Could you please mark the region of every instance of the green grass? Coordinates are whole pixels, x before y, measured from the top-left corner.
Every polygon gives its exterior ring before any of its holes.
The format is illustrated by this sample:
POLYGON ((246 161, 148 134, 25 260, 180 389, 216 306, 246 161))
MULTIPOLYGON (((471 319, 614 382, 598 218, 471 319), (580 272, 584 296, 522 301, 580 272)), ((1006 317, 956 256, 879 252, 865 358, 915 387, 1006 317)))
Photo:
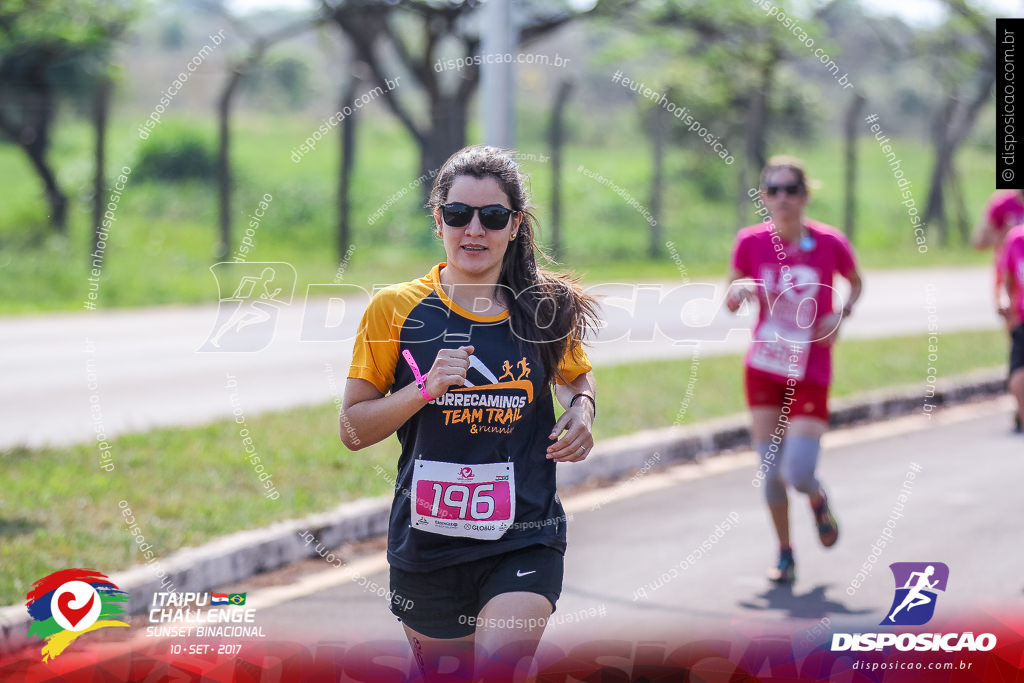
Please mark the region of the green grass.
MULTIPOLYGON (((668 366, 663 360, 595 369, 599 396, 615 396, 613 406, 605 397, 600 420, 594 424, 598 438, 625 434, 638 430, 675 424, 680 413, 685 416, 680 425, 744 411, 743 382, 739 356, 715 356, 698 359, 694 375, 691 361, 674 362, 668 366), (685 394, 693 376, 692 397, 688 399, 685 394)), ((837 398, 887 386, 918 385, 924 392, 926 371, 928 367, 926 341, 923 336, 880 340, 841 340, 834 351, 832 397, 837 398)), ((1006 335, 998 330, 941 335, 939 362, 934 363, 940 378, 974 369, 998 366, 1006 362, 1008 351, 1006 335)))
MULTIPOLYGON (((236 248, 261 195, 269 192, 274 199, 256 234, 257 247, 248 260, 287 261, 298 270, 298 292, 310 283, 333 281, 339 255, 335 246, 337 130, 297 164, 289 159, 290 151, 315 129, 319 119, 250 114, 238 117, 232 147, 237 188, 233 208, 236 248)), ((58 128, 52 156, 61 184, 71 199, 69 236, 51 235, 41 189, 21 150, 0 142, 0 176, 7 180, 0 224, 0 314, 81 309, 87 288, 90 235, 90 131, 81 121, 70 120, 58 128)), ((209 267, 214 261, 217 209, 213 182, 157 183, 131 178, 121 200, 106 252, 98 305, 102 308, 216 300, 217 292, 209 267)), ((581 127, 564 151, 564 264, 591 282, 679 278, 679 273, 664 248, 659 259, 647 259, 648 228, 642 216, 612 189, 576 170, 581 166, 609 179, 644 206, 649 202, 650 154, 631 117, 623 114, 606 122, 616 134, 595 136, 592 123, 581 127)), ((355 249, 344 281, 365 286, 408 280, 443 258, 442 246, 432 236, 419 187, 410 190, 371 226, 366 218, 418 176, 418 156, 406 133, 390 117, 375 115, 361 118, 352 206, 355 249)), ((736 227, 734 171, 693 151, 672 148, 667 154, 663 217, 664 239, 673 241, 692 277, 722 278, 736 227)), ((864 267, 989 264, 989 257, 958 246, 939 249, 930 236, 930 252, 921 256, 914 247, 912 231, 891 174, 873 137, 861 141, 857 249, 864 267)), ((791 151, 803 156, 813 176, 822 181, 807 214, 831 224, 841 223, 841 142, 829 140, 804 148, 794 145, 770 151, 791 151)), ((989 151, 968 145, 960 153, 964 191, 971 211, 979 213, 995 182, 989 151)), ((893 142, 913 187, 919 210, 923 206, 931 154, 925 145, 906 139, 893 142)), ((139 149, 134 119, 119 118, 111 125, 108 174, 135 163, 139 149)), ((546 242, 550 233, 550 162, 525 159, 540 220, 539 237, 546 242)), ((212 120, 167 119, 152 134, 160 137, 190 125, 213 140, 212 120)), ((520 148, 525 154, 548 155, 542 129, 523 125, 520 148)))
MULTIPOLYGON (((339 502, 387 493, 390 484, 373 471, 376 465, 391 473, 398 453, 396 436, 354 454, 339 444, 336 409, 330 405, 248 416, 246 426, 281 498, 268 500, 245 454, 237 423, 225 420, 204 427, 164 429, 117 438, 111 447, 116 469, 109 473, 100 470, 97 449, 91 445, 36 450, 17 449, 0 452, 0 470, 5 473, 0 505, 0 604, 19 603, 35 580, 61 567, 84 566, 110 572, 143 561, 123 523, 118 503, 124 499, 135 514, 140 531, 160 557, 228 533, 331 508, 339 502)), ((691 361, 656 361, 596 369, 600 410, 594 433, 600 439, 675 423, 691 374, 691 361)), ((887 386, 924 384, 927 346, 923 336, 875 341, 841 341, 837 347, 834 397, 887 386)), ((701 358, 683 425, 744 410, 739 356, 701 358)), ((944 377, 978 368, 1003 365, 1006 353, 1005 335, 997 331, 944 334, 940 340, 939 377, 944 377)))

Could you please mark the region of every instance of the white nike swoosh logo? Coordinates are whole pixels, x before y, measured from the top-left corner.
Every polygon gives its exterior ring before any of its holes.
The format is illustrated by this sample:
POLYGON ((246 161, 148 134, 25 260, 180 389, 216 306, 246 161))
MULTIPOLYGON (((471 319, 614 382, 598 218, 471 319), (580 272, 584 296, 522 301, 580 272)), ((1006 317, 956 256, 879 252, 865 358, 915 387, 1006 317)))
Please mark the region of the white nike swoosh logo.
POLYGON ((528 572, 521 572, 517 570, 517 577, 521 577, 534 573, 536 573, 536 570, 532 570, 528 572))

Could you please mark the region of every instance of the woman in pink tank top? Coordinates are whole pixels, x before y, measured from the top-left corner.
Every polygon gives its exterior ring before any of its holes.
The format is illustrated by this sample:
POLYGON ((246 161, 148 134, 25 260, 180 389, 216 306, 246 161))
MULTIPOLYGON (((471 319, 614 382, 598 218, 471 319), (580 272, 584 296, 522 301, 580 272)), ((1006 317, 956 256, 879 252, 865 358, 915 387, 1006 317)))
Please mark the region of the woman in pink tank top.
POLYGON ((753 196, 761 213, 770 215, 770 220, 740 230, 733 249, 727 307, 735 312, 746 299, 759 302, 759 317, 745 361, 745 387, 752 418, 751 438, 761 460, 753 484, 764 489, 779 543, 779 562, 768 574, 777 583, 791 583, 795 578, 795 563, 791 546, 787 487, 808 497, 822 545, 830 548, 838 539, 839 527, 815 471, 820 450, 820 440, 828 425, 828 391, 831 380, 831 347, 843 319, 849 316, 861 292, 862 284, 850 243, 839 230, 804 217, 804 210, 809 198, 807 177, 800 161, 787 157, 772 157, 762 173, 760 191, 753 196), (834 278, 838 274, 851 284, 850 297, 835 311, 834 278))

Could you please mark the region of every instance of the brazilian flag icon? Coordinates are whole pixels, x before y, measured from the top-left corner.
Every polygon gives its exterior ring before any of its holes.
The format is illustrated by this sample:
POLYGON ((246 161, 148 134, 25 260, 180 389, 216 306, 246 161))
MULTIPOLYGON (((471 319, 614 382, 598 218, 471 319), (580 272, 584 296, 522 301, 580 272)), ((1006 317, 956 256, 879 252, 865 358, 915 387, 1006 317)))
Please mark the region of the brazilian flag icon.
POLYGON ((240 606, 245 604, 246 598, 247 593, 240 593, 236 594, 229 594, 229 603, 240 606))

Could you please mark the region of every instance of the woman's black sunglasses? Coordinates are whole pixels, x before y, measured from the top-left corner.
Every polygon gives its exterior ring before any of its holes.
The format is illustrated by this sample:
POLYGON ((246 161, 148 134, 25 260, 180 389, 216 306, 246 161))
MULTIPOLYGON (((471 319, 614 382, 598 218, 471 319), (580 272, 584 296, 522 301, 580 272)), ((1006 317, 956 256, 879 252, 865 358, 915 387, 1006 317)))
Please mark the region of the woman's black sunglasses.
POLYGON ((514 211, 498 204, 494 204, 480 207, 470 206, 460 202, 455 202, 442 205, 441 210, 443 221, 451 227, 458 228, 467 226, 472 219, 474 211, 479 211, 480 222, 483 227, 492 230, 500 230, 506 227, 514 211))
POLYGON ((779 185, 769 185, 765 186, 763 191, 769 196, 775 196, 779 191, 783 191, 786 194, 792 196, 803 194, 804 190, 803 184, 799 183, 791 183, 793 184, 779 185))

